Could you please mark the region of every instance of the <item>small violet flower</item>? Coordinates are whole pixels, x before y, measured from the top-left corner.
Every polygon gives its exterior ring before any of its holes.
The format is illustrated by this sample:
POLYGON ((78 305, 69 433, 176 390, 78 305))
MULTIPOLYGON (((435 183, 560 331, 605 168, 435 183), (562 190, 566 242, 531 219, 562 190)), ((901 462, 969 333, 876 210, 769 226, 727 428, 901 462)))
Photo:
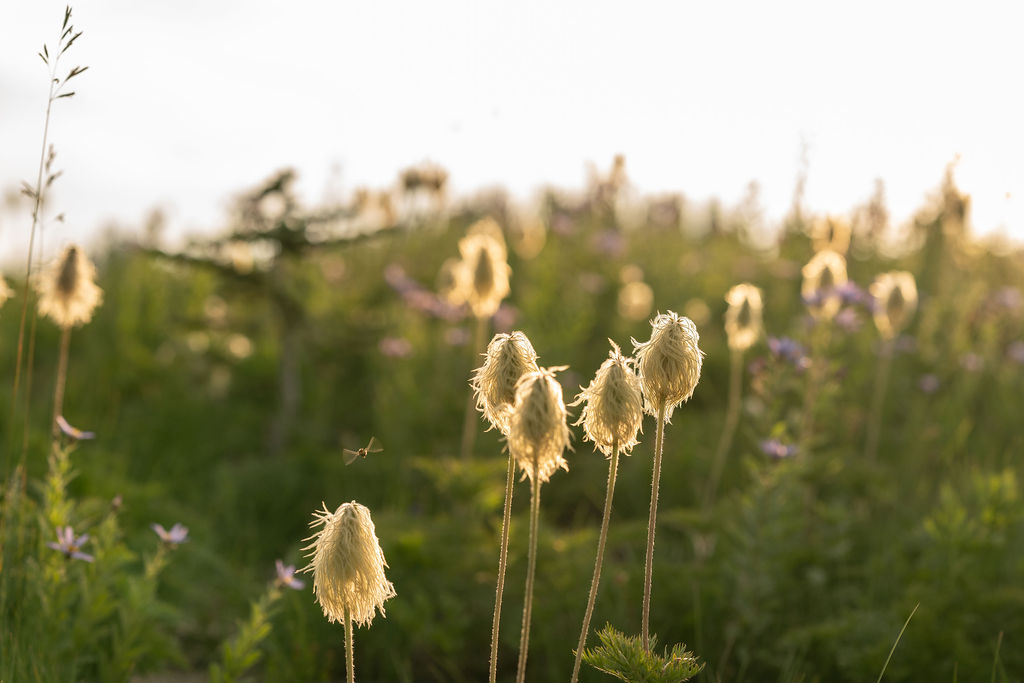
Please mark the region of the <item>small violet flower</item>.
POLYGON ((173 546, 179 545, 187 540, 188 528, 176 522, 168 532, 162 525, 154 523, 151 527, 164 543, 173 546))
POLYGON ((795 367, 799 369, 804 369, 809 366, 809 361, 803 348, 799 343, 792 339, 787 337, 769 337, 767 341, 771 352, 775 357, 784 359, 789 362, 795 367))
POLYGON ((295 590, 300 590, 304 588, 305 582, 294 577, 296 569, 294 565, 284 565, 281 559, 275 561, 276 569, 276 575, 275 584, 279 586, 285 586, 295 590))
POLYGON ((1014 362, 1018 364, 1024 365, 1024 341, 1017 340, 1011 343, 1007 349, 1007 357, 1014 362))
POLYGON ((76 538, 71 526, 66 526, 57 529, 57 542, 48 542, 47 546, 64 554, 67 559, 79 559, 88 562, 94 562, 94 556, 81 552, 80 549, 89 539, 88 534, 83 534, 76 538))
POLYGON ((798 451, 796 445, 787 445, 777 439, 769 439, 759 442, 759 447, 763 453, 775 459, 784 459, 793 455, 798 451))
POLYGON ((56 423, 61 432, 68 437, 74 440, 90 440, 95 438, 95 433, 90 431, 85 431, 70 425, 62 415, 56 416, 56 423))
POLYGON ((847 333, 851 333, 860 329, 862 325, 862 321, 855 309, 847 307, 841 310, 834 319, 835 324, 841 329, 847 333))

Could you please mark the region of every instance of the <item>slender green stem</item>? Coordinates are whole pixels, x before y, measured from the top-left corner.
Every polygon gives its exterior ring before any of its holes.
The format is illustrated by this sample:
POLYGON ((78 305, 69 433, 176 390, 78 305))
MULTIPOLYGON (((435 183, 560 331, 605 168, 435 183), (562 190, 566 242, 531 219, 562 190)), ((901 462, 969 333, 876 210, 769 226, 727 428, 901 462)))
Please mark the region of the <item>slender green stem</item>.
POLYGON ((890 338, 882 341, 878 360, 876 364, 876 372, 871 410, 868 424, 865 451, 865 460, 872 461, 876 458, 879 442, 883 408, 892 361, 893 351, 893 343, 890 338))
MULTIPOLYGON (((474 392, 470 387, 466 405, 461 445, 461 456, 463 460, 468 459, 471 455, 477 431, 476 404, 474 392)), ((473 340, 472 353, 474 368, 480 354, 484 351, 486 333, 489 321, 486 317, 477 318, 473 340)))
POLYGON ((354 656, 353 629, 350 610, 345 609, 345 627, 346 649, 347 671, 347 683, 354 683, 354 656))
POLYGON ((532 602, 535 576, 537 541, 539 521, 540 493, 539 469, 535 463, 531 484, 531 502, 530 541, 528 557, 528 569, 526 581, 522 628, 516 683, 524 683, 529 641, 529 636, 532 611, 532 602))
POLYGON ((53 418, 51 422, 51 427, 52 443, 56 444, 60 437, 60 430, 57 423, 57 419, 62 413, 64 395, 67 375, 68 355, 71 330, 71 325, 63 327, 62 333, 57 375, 54 396, 54 401, 53 418))
MULTIPOLYGON (((43 177, 52 105, 55 100, 55 75, 58 55, 50 72, 50 83, 47 107, 44 122, 44 129, 37 175, 37 181, 34 192, 34 204, 23 287, 23 297, 20 318, 16 357, 15 375, 12 388, 11 411, 11 418, 9 422, 13 429, 23 359, 26 317, 31 296, 30 284, 32 260, 36 233, 42 209, 43 185, 43 177)), ((5 455, 5 476, 9 461, 9 455, 5 455)), ((13 442, 8 442, 10 447, 13 442)))
POLYGON ((714 501, 727 458, 733 442, 740 414, 742 391, 742 370, 743 352, 732 348, 731 355, 730 380, 728 394, 728 405, 726 419, 712 465, 712 469, 705 494, 704 501, 705 509, 710 508, 714 501))
POLYGON ((492 626, 492 635, 490 657, 490 670, 489 679, 490 683, 495 683, 496 679, 500 621, 500 617, 505 577, 507 565, 507 556, 511 509, 513 494, 515 470, 515 462, 510 452, 508 459, 508 464, 502 527, 495 603, 492 626))
POLYGON ((642 643, 646 651, 650 652, 649 619, 653 566, 653 557, 657 508, 660 480, 664 435, 664 427, 666 415, 666 407, 663 402, 658 408, 651 499, 649 516, 647 546, 645 564, 645 577, 642 618, 642 643))
POLYGON ((892 656, 906 629, 921 603, 918 603, 911 612, 899 633, 887 657, 876 683, 880 683, 888 666, 892 656))
POLYGON ((613 442, 613 453, 609 465, 609 472, 606 490, 606 497, 593 576, 591 586, 577 650, 572 678, 572 683, 576 683, 580 671, 583 653, 596 600, 608 531, 612 503, 617 473, 619 450, 618 442, 613 442))

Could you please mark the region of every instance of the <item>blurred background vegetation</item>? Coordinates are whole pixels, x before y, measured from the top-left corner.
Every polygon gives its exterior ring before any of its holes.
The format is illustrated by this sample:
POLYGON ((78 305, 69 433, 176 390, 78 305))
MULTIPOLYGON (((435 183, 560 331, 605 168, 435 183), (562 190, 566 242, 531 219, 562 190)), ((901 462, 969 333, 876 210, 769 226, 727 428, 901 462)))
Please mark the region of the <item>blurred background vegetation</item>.
MULTIPOLYGON (((387 603, 387 617, 356 633, 356 672, 361 681, 481 681, 486 677, 506 460, 498 436, 480 426, 471 459, 458 457, 469 375, 475 365, 472 317, 436 296, 439 272, 472 222, 491 215, 504 227, 512 270, 510 296, 494 319, 492 331, 523 330, 547 365, 570 365, 560 376, 567 398, 588 382, 607 353, 609 337, 628 351, 630 337, 646 340, 655 311, 675 310, 696 321, 707 356, 698 390, 667 428, 653 588, 652 629, 663 643, 685 642, 707 664, 700 681, 861 681, 876 678, 906 618, 919 605, 886 671, 887 680, 1020 680, 1024 671, 1024 500, 1021 495, 1024 377, 1024 252, 981 246, 964 229, 969 205, 948 176, 905 232, 893 237, 881 197, 851 216, 850 278, 864 288, 883 270, 914 272, 922 298, 918 313, 896 346, 877 460, 862 458, 880 339, 864 303, 851 303, 829 342, 813 443, 788 458, 775 459, 758 446, 766 438, 794 442, 806 385, 804 371, 759 342, 747 355, 740 425, 714 506, 700 504, 725 416, 730 361, 722 321, 728 287, 746 280, 764 289, 766 334, 810 345, 811 328, 800 295, 800 267, 812 256, 811 219, 796 208, 776 235, 766 238, 754 206, 691 205, 680 196, 643 197, 626 190, 621 163, 580 193, 551 190, 529 212, 497 192, 454 200, 430 167, 405 176, 396 199, 365 191, 342 207, 302 207, 285 172, 240 197, 223 235, 172 253, 161 248, 158 228, 139 244, 115 237, 92 251, 106 299, 91 324, 74 332, 64 412, 71 423, 99 434, 73 451, 74 529, 93 533, 110 501, 120 496, 116 513, 126 552, 118 567, 137 570, 159 542, 149 524, 183 522, 191 531, 163 570, 126 678, 170 671, 204 673, 272 580, 275 559, 302 566, 301 547, 313 509, 356 499, 371 509, 398 596, 387 603), (345 467, 340 450, 364 445, 375 434, 385 451, 345 467)), ((569 467, 544 488, 529 681, 567 680, 592 570, 608 465, 576 431, 569 467)), ((17 568, 32 573, 31 552, 19 563, 5 539, 3 642, 8 680, 89 680, 99 648, 117 648, 97 629, 71 627, 96 607, 71 600, 59 623, 40 623, 30 595, 17 592, 17 568)), ((646 420, 644 442, 621 465, 594 629, 607 623, 638 633, 654 423, 646 420)), ((341 680, 345 669, 342 629, 324 620, 308 588, 278 600, 253 681, 341 680)), ((46 474, 51 397, 60 331, 40 320, 36 334, 26 457, 30 497, 46 474)), ((527 487, 516 485, 498 679, 513 679, 527 545, 527 487)), ((0 311, 0 385, 13 383, 22 274, 8 272, 17 296, 0 311)), ((17 456, 27 416, 0 391, 4 447, 17 456)), ((91 566, 82 581, 115 581, 91 566)), ((608 680, 585 667, 581 680, 608 680)))

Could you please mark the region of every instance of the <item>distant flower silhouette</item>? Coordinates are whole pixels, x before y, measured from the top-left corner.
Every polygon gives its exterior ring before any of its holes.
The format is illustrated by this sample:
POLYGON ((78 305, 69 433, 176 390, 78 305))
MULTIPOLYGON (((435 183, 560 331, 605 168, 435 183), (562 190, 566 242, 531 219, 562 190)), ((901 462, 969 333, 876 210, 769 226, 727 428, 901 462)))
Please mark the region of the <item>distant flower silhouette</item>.
POLYGON ((81 548, 89 539, 88 534, 83 534, 76 538, 71 526, 66 526, 57 529, 57 542, 48 542, 47 546, 64 554, 67 559, 77 559, 89 562, 94 562, 94 556, 81 552, 81 548))
POLYGON ((378 345, 378 350, 385 356, 392 358, 403 358, 412 354, 412 344, 406 339, 399 337, 386 337, 381 339, 378 345))
POLYGON ((927 394, 934 394, 940 388, 940 382, 937 376, 931 373, 920 376, 918 383, 918 388, 923 392, 927 394))
POLYGON ((275 585, 284 586, 296 590, 304 589, 305 583, 294 576, 296 569, 294 565, 284 565, 283 561, 279 559, 275 561, 276 573, 275 585))
POLYGON ((770 439, 759 442, 759 447, 763 453, 777 459, 783 459, 794 455, 798 450, 795 445, 787 445, 777 439, 770 439))
POLYGON ((164 543, 173 546, 179 545, 187 540, 188 528, 176 522, 168 532, 162 525, 154 523, 151 527, 164 543))

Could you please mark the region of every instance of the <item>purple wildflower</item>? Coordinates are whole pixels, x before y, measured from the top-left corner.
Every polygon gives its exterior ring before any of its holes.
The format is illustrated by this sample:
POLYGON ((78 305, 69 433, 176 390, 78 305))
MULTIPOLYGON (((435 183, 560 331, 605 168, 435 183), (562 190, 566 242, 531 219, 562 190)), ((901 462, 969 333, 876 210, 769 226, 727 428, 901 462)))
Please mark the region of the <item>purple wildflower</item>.
POLYGON ((1024 365, 1024 341, 1017 340, 1011 343, 1008 347, 1006 353, 1007 357, 1015 363, 1024 365))
POLYGON ((591 241, 591 245, 593 249, 603 255, 614 258, 621 256, 624 252, 626 247, 626 242, 620 231, 609 229, 601 232, 594 236, 591 241))
POLYGON ((781 358, 787 361, 800 370, 806 369, 809 365, 811 361, 807 357, 804 349, 799 343, 792 339, 787 337, 768 337, 768 343, 769 349, 775 358, 781 358))
POLYGON ((982 358, 979 354, 972 352, 968 352, 961 357, 960 361, 963 368, 969 372, 975 373, 981 371, 984 363, 982 358))
POLYGON ((781 460, 794 455, 797 451, 797 446, 786 444, 777 439, 768 439, 759 442, 759 448, 765 454, 775 459, 781 460))
POLYGON ((453 327, 446 330, 445 335, 445 340, 448 345, 453 346, 465 346, 470 340, 470 335, 469 331, 462 327, 453 327))
POLYGON ((998 307, 1007 311, 1015 312, 1021 309, 1024 304, 1024 296, 1018 288, 1010 286, 1000 288, 992 296, 993 303, 998 307))
POLYGON ((186 541, 188 533, 188 528, 176 522, 168 532, 162 525, 154 523, 151 527, 164 543, 172 546, 176 546, 186 541))
POLYGON ((934 394, 940 388, 940 382, 937 376, 929 373, 930 374, 925 374, 920 377, 918 383, 918 388, 923 392, 927 394, 934 394))
POLYGON ((84 431, 70 425, 62 415, 56 416, 56 423, 61 432, 70 438, 76 440, 90 440, 95 438, 95 433, 90 431, 84 431))
POLYGON ((862 321, 856 310, 847 306, 841 310, 834 318, 835 324, 842 330, 848 333, 854 332, 858 330, 862 327, 862 321))
POLYGON ((506 304, 502 304, 492 318, 494 326, 495 332, 507 333, 511 331, 519 317, 519 310, 513 306, 506 304))
POLYGON ((279 586, 286 586, 295 590, 300 590, 304 588, 305 583, 294 576, 296 569, 294 565, 284 565, 281 559, 275 560, 276 572, 275 584, 279 586))
POLYGON ((406 339, 399 337, 383 337, 378 344, 378 350, 385 356, 391 358, 404 358, 412 354, 412 344, 406 339))
POLYGON ((862 304, 866 306, 872 306, 873 298, 868 292, 852 281, 848 281, 835 289, 838 294, 842 303, 846 305, 862 304))
POLYGON ((77 559, 89 562, 93 562, 95 557, 80 551, 81 547, 89 540, 88 534, 83 534, 76 538, 70 525, 57 529, 57 542, 48 542, 47 546, 64 554, 65 558, 70 559, 77 559))

